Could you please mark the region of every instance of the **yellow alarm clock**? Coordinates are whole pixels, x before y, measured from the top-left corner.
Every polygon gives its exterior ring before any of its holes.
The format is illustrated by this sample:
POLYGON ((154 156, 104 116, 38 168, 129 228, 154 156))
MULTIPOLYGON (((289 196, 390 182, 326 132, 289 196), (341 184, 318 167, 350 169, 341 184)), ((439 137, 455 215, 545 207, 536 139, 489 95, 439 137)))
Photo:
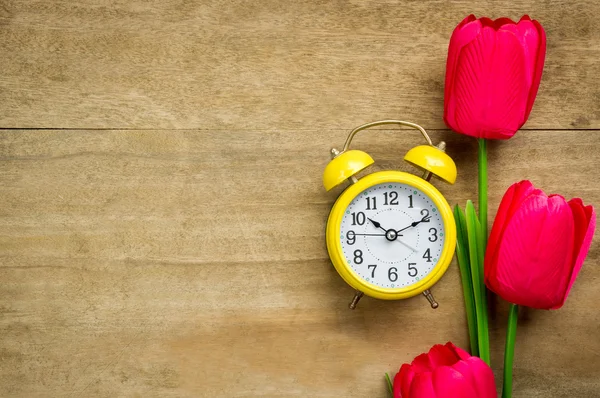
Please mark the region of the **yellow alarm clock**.
POLYGON ((439 307, 429 289, 445 274, 454 253, 456 242, 456 227, 451 208, 445 198, 429 181, 433 174, 451 185, 455 182, 457 174, 455 163, 445 152, 445 142, 441 142, 435 147, 423 127, 413 123, 397 120, 383 120, 362 125, 351 131, 341 152, 334 148, 330 150, 332 159, 325 169, 323 177, 324 188, 328 191, 346 181, 350 184, 340 195, 333 206, 328 219, 326 231, 327 248, 333 265, 344 281, 356 290, 355 295, 349 306, 353 310, 363 295, 386 300, 404 299, 423 293, 433 308, 439 307), (428 144, 410 149, 404 159, 425 173, 421 176, 395 170, 379 171, 356 178, 358 173, 374 163, 371 156, 361 150, 350 150, 350 144, 357 133, 372 127, 392 124, 406 126, 420 131, 428 144))

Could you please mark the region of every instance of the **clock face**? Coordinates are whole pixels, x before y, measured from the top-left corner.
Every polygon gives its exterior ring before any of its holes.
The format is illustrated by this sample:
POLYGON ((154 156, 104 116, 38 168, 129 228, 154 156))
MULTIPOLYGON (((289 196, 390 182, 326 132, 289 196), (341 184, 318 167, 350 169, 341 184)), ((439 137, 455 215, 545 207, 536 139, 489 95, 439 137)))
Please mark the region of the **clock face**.
POLYGON ((444 247, 445 231, 440 211, 427 195, 415 187, 400 183, 383 183, 371 186, 356 196, 345 211, 341 224, 341 245, 346 262, 361 278, 370 283, 383 288, 405 288, 418 282, 433 270, 436 265, 444 247))

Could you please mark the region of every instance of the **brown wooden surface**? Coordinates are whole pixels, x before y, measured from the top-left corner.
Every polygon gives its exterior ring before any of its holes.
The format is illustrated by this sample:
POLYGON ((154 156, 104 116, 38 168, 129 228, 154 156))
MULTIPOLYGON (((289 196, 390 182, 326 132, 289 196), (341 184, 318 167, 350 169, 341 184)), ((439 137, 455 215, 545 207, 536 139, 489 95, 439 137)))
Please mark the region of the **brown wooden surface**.
POLYGON ((399 115, 409 120, 422 122, 426 128, 442 128, 443 79, 447 44, 454 26, 470 12, 493 16, 508 15, 518 19, 525 12, 542 21, 548 32, 548 60, 536 110, 532 114, 528 128, 600 128, 600 88, 591 82, 600 74, 600 31, 597 27, 598 1, 428 1, 262 1, 106 0, 70 1, 48 0, 17 1, 1 0, 0 5, 0 93, 2 101, 0 117, 3 127, 88 128, 169 128, 266 129, 349 128, 367 121, 399 115))
MULTIPOLYGON (((0 397, 387 397, 383 376, 436 343, 451 341, 466 347, 467 337, 458 272, 454 263, 434 291, 442 307, 433 312, 421 297, 396 303, 364 299, 354 313, 345 308, 353 293, 332 269, 324 244, 325 219, 338 191, 327 193, 321 188, 321 173, 328 160, 328 147, 341 145, 350 127, 382 117, 405 118, 431 128, 441 128, 445 50, 453 26, 469 12, 517 18, 526 11, 543 23, 549 36, 547 64, 538 100, 526 129, 507 142, 490 145, 490 219, 509 184, 527 177, 546 190, 600 205, 597 171, 600 132, 599 77, 600 36, 595 19, 600 7, 596 2, 390 2, 375 1, 329 2, 45 1, 5 1, 0 4, 0 269, 0 397)), ((514 397, 600 397, 600 267, 600 251, 597 237, 566 305, 559 311, 529 311, 522 313, 517 342, 514 397)), ((452 204, 476 198, 475 142, 445 130, 431 130, 434 140, 444 139, 460 170, 456 186, 437 184, 452 204)), ((358 137, 355 144, 375 156, 378 168, 411 169, 401 161, 404 152, 419 142, 417 134, 386 130, 358 137)), ((491 321, 494 369, 500 377, 507 306, 499 301, 491 321)))

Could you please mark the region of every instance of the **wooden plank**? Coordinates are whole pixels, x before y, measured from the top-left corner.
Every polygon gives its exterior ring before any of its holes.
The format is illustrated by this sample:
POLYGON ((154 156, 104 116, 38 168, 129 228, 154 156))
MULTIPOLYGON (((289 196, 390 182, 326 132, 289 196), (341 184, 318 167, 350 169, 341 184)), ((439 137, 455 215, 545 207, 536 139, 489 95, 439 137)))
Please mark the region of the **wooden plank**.
POLYGON ((127 128, 293 130, 350 128, 365 121, 393 117, 416 121, 428 128, 443 128, 442 111, 446 49, 453 27, 470 12, 494 17, 507 16, 517 19, 526 11, 543 23, 548 33, 548 58, 539 97, 527 128, 533 129, 600 128, 598 77, 600 73, 600 32, 595 26, 600 4, 594 0, 548 2, 544 0, 501 2, 441 1, 383 1, 361 0, 349 2, 279 1, 215 1, 193 2, 178 0, 149 1, 133 0, 70 2, 57 0, 9 1, 0 6, 0 128, 127 128))
MULTIPOLYGON (((0 354, 0 396, 284 397, 386 396, 383 376, 436 343, 452 341, 465 347, 467 335, 457 268, 454 264, 434 290, 441 307, 433 312, 421 297, 395 303, 364 299, 354 313, 346 308, 352 292, 333 270, 326 253, 323 233, 326 217, 337 193, 324 193, 320 180, 330 146, 343 144, 346 130, 308 131, 293 135, 283 131, 4 131, 0 133, 0 257, 0 354)), ((515 369, 515 396, 540 397, 593 396, 600 387, 600 342, 597 338, 600 316, 594 305, 600 298, 600 251, 597 238, 566 306, 558 311, 529 311, 520 324, 515 369)), ((490 148, 490 197, 491 219, 504 190, 513 182, 528 177, 549 192, 582 197, 586 203, 600 203, 600 188, 591 182, 597 166, 598 134, 567 131, 528 131, 490 148)), ((437 184, 452 204, 476 197, 475 142, 447 131, 433 131, 434 139, 448 141, 448 153, 457 160, 460 175, 456 186, 437 184)), ((411 169, 401 163, 404 152, 419 139, 402 131, 379 131, 377 136, 359 135, 355 145, 373 154, 379 168, 411 169)), ((501 302, 491 323, 494 367, 499 377, 507 308, 501 302)))

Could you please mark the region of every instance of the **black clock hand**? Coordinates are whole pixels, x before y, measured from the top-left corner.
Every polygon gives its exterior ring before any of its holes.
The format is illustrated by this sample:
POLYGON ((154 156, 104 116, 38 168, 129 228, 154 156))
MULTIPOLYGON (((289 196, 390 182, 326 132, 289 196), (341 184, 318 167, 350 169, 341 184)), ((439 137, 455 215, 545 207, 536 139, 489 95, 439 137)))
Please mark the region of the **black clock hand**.
POLYGON ((366 234, 356 233, 353 235, 360 236, 385 236, 385 234, 366 234))
POLYGON ((424 216, 420 221, 416 221, 412 223, 408 226, 402 229, 395 231, 398 232, 398 233, 410 228, 414 227, 423 222, 429 222, 431 216, 427 215, 428 216, 424 216))
POLYGON ((382 227, 380 223, 376 221, 371 219, 372 218, 367 218, 375 227, 381 229, 386 232, 388 231, 386 229, 382 227))

